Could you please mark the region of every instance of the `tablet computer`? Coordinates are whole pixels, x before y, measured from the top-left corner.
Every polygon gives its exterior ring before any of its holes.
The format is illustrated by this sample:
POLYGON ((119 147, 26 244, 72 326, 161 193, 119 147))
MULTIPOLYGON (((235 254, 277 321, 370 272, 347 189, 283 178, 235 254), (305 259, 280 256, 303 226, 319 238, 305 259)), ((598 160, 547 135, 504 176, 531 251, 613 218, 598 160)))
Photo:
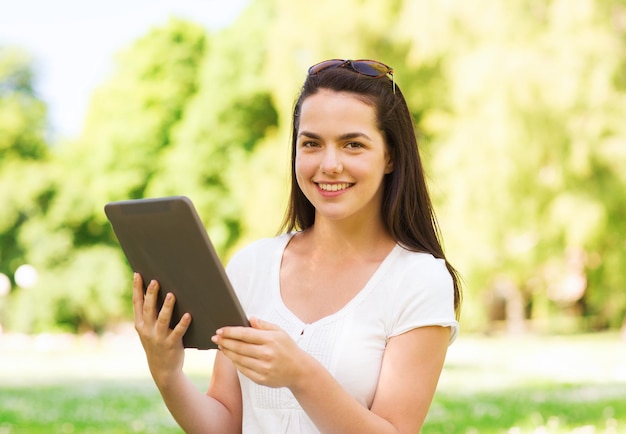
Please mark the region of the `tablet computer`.
POLYGON ((149 282, 154 278, 160 285, 157 307, 161 308, 166 293, 171 292, 177 297, 170 327, 175 326, 186 311, 192 315, 192 321, 183 338, 184 347, 202 349, 217 348, 211 339, 217 329, 224 326, 249 326, 248 320, 238 300, 222 264, 190 199, 183 196, 131 200, 106 203, 105 213, 132 269, 143 277, 145 291, 149 282))

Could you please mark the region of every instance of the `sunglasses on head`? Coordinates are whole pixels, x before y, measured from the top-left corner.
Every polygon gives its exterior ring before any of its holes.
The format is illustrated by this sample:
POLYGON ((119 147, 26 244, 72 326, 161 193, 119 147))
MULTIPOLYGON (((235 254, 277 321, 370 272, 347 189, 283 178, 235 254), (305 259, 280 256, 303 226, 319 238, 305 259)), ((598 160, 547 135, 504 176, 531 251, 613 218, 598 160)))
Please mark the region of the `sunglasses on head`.
POLYGON ((347 67, 355 72, 369 77, 378 78, 389 75, 391 77, 393 86, 393 91, 395 94, 395 80, 392 68, 380 62, 373 60, 362 59, 358 60, 333 59, 320 62, 310 67, 308 71, 308 75, 315 75, 320 72, 327 69, 340 67, 343 68, 347 67))

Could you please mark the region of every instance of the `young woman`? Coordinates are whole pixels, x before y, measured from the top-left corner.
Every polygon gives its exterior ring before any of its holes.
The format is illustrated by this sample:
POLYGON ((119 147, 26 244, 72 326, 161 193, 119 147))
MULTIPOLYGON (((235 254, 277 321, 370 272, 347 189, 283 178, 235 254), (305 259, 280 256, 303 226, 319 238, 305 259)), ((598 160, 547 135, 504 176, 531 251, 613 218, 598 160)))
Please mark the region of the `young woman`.
POLYGON ((175 299, 170 293, 160 312, 155 311, 158 282, 151 282, 144 297, 140 275, 135 275, 134 292, 135 324, 145 350, 151 373, 172 415, 186 432, 239 433, 416 433, 421 429, 437 385, 448 346, 457 336, 460 299, 458 279, 443 253, 417 147, 411 115, 389 67, 373 60, 327 60, 311 67, 293 113, 291 195, 281 236, 257 241, 236 254, 226 268, 252 326, 217 329, 213 340, 219 347, 208 391, 203 395, 182 372, 184 353, 181 339, 192 319, 187 313, 173 330, 168 327, 175 299))

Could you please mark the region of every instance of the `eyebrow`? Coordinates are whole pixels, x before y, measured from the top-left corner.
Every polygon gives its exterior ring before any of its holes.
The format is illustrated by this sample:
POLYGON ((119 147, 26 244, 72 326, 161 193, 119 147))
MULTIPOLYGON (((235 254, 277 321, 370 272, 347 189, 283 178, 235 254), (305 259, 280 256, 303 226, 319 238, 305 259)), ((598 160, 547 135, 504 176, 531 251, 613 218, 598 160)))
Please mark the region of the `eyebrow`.
MULTIPOLYGON (((339 140, 347 140, 359 138, 364 138, 371 141, 372 140, 367 134, 359 132, 352 132, 343 134, 338 137, 339 140)), ((307 131, 303 131, 298 134, 298 138, 304 136, 314 139, 319 140, 323 139, 318 134, 311 132, 307 131)))

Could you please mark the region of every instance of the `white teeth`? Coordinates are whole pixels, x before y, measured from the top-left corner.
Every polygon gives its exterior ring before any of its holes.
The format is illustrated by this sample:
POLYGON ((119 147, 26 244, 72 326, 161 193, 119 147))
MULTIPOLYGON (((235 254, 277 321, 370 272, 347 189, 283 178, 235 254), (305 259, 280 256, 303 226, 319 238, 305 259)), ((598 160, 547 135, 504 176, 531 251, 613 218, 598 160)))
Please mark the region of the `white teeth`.
POLYGON ((340 183, 338 184, 318 184, 320 188, 321 189, 325 191, 329 191, 333 192, 343 190, 348 188, 352 185, 348 183, 340 183))

